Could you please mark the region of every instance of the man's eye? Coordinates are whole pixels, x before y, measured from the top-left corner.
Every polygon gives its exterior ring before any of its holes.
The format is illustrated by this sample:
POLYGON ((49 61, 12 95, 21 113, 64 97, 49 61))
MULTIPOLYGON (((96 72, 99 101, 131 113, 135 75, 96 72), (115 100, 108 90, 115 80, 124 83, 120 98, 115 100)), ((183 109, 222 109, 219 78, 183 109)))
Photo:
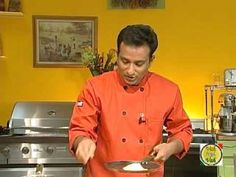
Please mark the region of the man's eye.
POLYGON ((138 62, 137 61, 136 66, 141 66, 145 63, 143 62, 138 62))
POLYGON ((129 62, 126 60, 122 60, 122 61, 124 64, 128 64, 129 62))

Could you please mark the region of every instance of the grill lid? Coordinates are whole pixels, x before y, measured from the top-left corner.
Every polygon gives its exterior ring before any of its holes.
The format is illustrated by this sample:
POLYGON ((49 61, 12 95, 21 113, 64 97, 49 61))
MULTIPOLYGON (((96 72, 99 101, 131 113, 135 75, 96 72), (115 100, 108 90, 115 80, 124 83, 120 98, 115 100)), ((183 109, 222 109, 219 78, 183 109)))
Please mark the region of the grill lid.
POLYGON ((51 102, 17 102, 14 107, 12 113, 9 123, 10 132, 14 135, 40 135, 51 136, 52 134, 61 135, 67 135, 68 130, 69 122, 73 109, 75 102, 51 102))

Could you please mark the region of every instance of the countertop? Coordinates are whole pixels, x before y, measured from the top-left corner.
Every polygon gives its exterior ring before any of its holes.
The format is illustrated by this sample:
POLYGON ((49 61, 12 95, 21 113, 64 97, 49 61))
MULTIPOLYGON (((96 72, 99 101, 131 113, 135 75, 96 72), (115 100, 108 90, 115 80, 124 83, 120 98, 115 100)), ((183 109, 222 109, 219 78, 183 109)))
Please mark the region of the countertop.
POLYGON ((230 133, 228 134, 216 134, 216 136, 217 140, 226 141, 236 141, 236 133, 230 133))

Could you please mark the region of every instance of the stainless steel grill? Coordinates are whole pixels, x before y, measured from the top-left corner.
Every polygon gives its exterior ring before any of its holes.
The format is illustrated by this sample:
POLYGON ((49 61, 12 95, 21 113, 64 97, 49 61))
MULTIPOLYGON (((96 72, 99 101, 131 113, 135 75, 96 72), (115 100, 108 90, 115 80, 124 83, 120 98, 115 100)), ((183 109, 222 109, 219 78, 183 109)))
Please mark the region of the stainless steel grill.
POLYGON ((17 102, 13 110, 9 125, 10 130, 13 135, 33 135, 38 134, 41 136, 67 136, 68 127, 70 115, 71 115, 74 102, 17 102))
POLYGON ((67 176, 74 177, 82 177, 84 172, 83 165, 74 158, 69 151, 68 146, 68 127, 74 104, 74 102, 17 102, 14 107, 9 122, 9 134, 3 135, 0 136, 0 177, 4 177, 8 176, 15 177, 24 177, 22 176, 30 177, 39 175, 41 177, 47 176, 58 177, 63 177, 67 176), (38 169, 40 165, 41 170, 38 169))

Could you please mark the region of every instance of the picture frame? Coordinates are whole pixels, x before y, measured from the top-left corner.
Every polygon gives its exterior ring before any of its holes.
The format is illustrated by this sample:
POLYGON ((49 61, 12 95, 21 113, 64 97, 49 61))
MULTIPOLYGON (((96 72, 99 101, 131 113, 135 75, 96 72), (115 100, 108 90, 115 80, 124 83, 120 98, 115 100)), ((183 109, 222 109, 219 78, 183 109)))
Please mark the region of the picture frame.
POLYGON ((32 20, 33 18, 33 66, 36 67, 86 67, 83 63, 81 58, 82 52, 84 48, 91 47, 94 52, 97 48, 97 27, 98 19, 97 17, 87 16, 41 16, 33 15, 32 20))
POLYGON ((165 0, 108 0, 108 7, 111 9, 164 9, 165 7, 165 0))
POLYGON ((11 12, 21 12, 22 10, 21 0, 9 0, 8 3, 9 1, 8 6, 8 11, 11 12))

